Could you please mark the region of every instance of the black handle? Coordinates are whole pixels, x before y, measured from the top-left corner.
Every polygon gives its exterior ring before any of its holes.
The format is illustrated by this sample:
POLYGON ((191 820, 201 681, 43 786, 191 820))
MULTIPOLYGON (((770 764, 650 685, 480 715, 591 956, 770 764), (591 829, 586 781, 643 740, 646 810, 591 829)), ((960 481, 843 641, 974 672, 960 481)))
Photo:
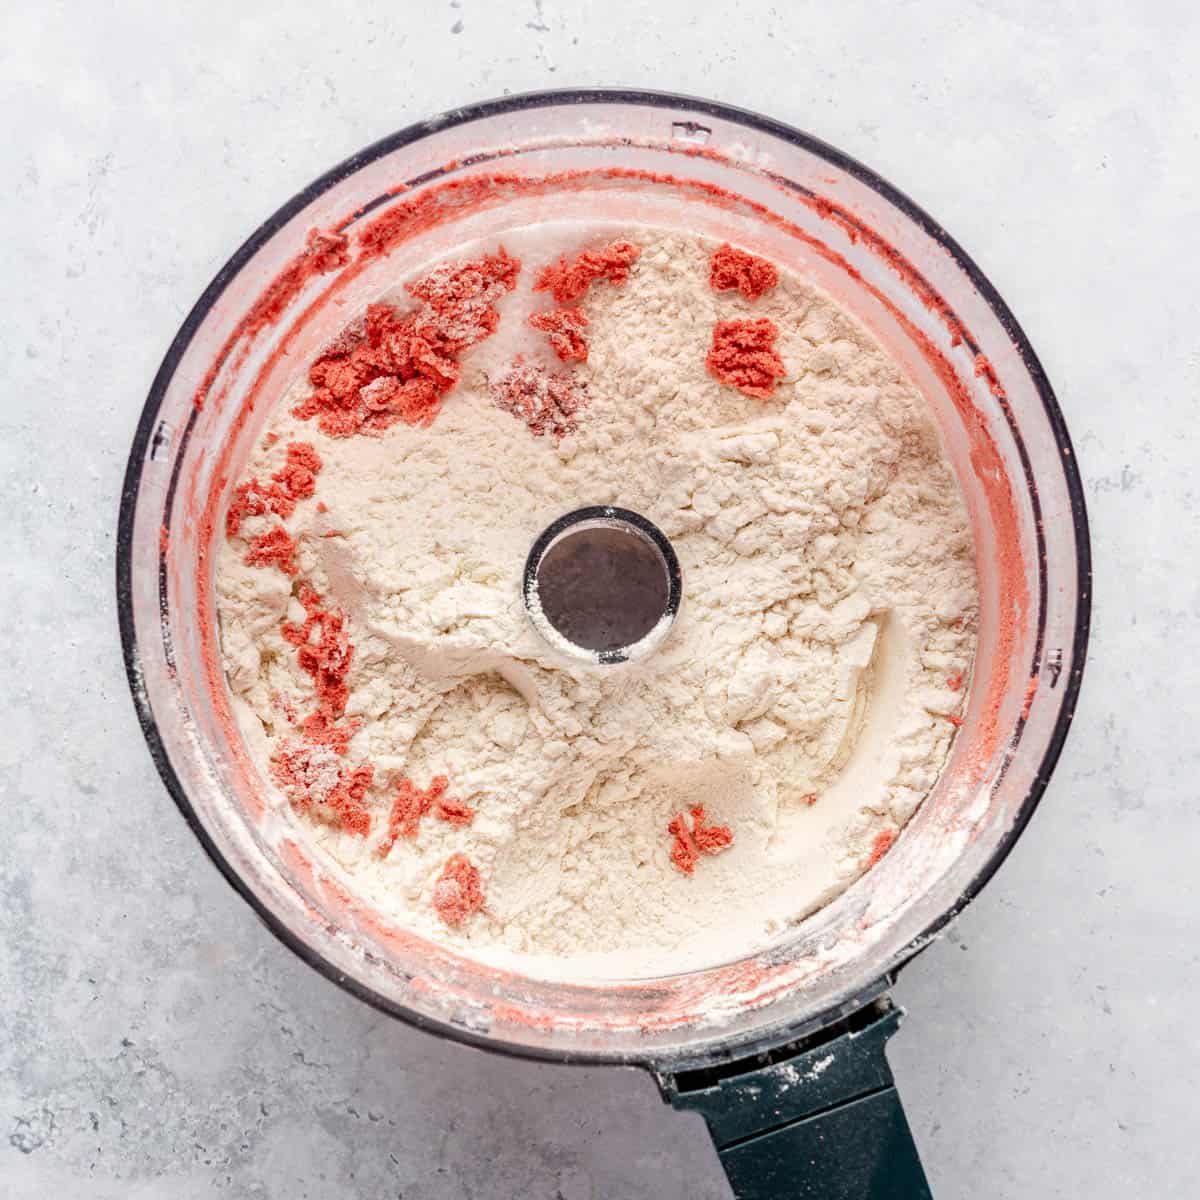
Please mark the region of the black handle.
POLYGON ((751 1060, 658 1078, 666 1099, 676 1108, 703 1114, 737 1200, 933 1200, 885 1055, 886 1042, 896 1030, 904 1013, 885 998, 807 1039, 751 1060))

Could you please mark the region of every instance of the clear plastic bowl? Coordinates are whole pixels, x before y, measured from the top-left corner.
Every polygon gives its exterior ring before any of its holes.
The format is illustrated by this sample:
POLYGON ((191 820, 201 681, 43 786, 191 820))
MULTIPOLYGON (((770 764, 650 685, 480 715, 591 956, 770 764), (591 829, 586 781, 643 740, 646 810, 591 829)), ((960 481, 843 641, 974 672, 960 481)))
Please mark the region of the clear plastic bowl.
POLYGON ((739 1055, 804 1034, 869 1000, 990 877, 1030 817, 1062 746, 1079 686, 1088 627, 1089 549, 1083 497, 1067 433, 1047 380, 1010 311, 972 262, 935 222, 871 171, 811 137, 762 117, 702 101, 647 93, 571 92, 514 97, 450 113, 382 140, 322 177, 268 220, 223 268, 186 320, 154 381, 132 448, 121 507, 118 548, 119 611, 129 677, 147 742, 167 786, 214 861, 280 939, 328 976, 387 1012, 466 1041, 537 1057, 687 1066, 739 1055), (886 858, 832 903, 794 928, 767 951, 709 969, 655 979, 576 984, 548 982, 476 963, 380 919, 316 862, 276 809, 237 737, 218 657, 211 589, 215 521, 276 396, 314 351, 397 273, 463 241, 552 217, 610 217, 688 228, 743 243, 811 276, 872 328, 928 395, 968 503, 976 540, 981 591, 981 637, 965 720, 939 782, 886 858), (350 264, 312 277, 296 268, 312 228, 348 236, 350 264))

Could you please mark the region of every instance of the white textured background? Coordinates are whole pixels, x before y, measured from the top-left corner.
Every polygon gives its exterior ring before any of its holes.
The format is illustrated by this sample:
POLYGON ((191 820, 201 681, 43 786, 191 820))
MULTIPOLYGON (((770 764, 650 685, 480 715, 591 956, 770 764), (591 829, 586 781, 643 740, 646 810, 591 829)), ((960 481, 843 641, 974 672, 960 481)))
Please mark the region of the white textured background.
POLYGON ((0 1198, 268 1197, 277 1200, 717 1198, 727 1195, 699 1120, 670 1114, 642 1074, 503 1061, 419 1035, 348 998, 278 946, 208 864, 156 777, 133 717, 119 658, 113 600, 113 533, 123 461, 152 373, 187 309, 231 250, 281 201, 358 147, 429 113, 506 91, 577 85, 641 85, 704 95, 771 113, 858 156, 923 204, 968 248, 1011 304, 1043 359, 1076 438, 1092 511, 1098 598, 1091 662, 1076 725, 1048 797, 1009 863, 950 935, 909 969, 898 990, 911 1015, 891 1054, 938 1199, 1194 1197, 1200 1172, 1193 1085, 1200 1072, 1200 929, 1196 623, 1200 613, 1197 447, 1200 296, 1200 21, 1194 3, 840 3, 829 6, 641 0, 343 4, 3 3, 0 7, 2 381, 0 419, 0 1198))

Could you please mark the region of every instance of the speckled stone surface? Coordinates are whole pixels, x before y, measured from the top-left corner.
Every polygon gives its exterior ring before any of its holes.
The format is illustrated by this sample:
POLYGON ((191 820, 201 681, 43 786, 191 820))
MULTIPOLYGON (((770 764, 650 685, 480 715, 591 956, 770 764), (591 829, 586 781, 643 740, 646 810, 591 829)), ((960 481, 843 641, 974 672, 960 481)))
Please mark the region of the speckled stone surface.
POLYGON ((113 603, 113 531, 123 462, 150 378, 184 314, 230 251, 281 201, 356 148, 434 111, 515 89, 624 83, 704 94, 779 116, 859 156, 925 205, 968 247, 1014 308, 1043 358, 1075 436, 1093 515, 1098 597, 1092 658, 1075 729, 1047 799, 1008 864, 950 935, 909 968, 897 991, 911 1015, 891 1054, 939 1198, 1193 1196, 1200 1167, 1192 1082, 1200 1073, 1193 1003, 1200 986, 1195 629, 1200 610, 1195 413, 1200 381, 1196 299, 1200 18, 1193 4, 930 3, 894 9, 855 0, 820 10, 782 4, 594 3, 265 5, 242 3, 7 5, 1 64, 3 197, 0 452, 4 712, 0 752, 0 1197, 489 1200, 714 1200, 727 1194, 699 1120, 673 1115, 638 1072, 560 1068, 489 1057, 406 1029, 344 995, 278 946, 207 862, 161 786, 142 743, 123 679, 113 603))

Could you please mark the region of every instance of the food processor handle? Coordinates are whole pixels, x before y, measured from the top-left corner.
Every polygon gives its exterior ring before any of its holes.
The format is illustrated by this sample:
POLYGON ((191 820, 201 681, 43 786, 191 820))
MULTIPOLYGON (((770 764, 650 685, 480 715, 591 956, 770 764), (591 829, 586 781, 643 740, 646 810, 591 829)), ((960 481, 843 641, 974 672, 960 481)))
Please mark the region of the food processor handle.
POLYGON ((672 1074, 656 1073, 665 1098, 677 1109, 700 1112, 704 1117, 737 1200, 933 1200, 885 1055, 885 1044, 898 1027, 904 1013, 885 998, 806 1039, 740 1062, 672 1074))

